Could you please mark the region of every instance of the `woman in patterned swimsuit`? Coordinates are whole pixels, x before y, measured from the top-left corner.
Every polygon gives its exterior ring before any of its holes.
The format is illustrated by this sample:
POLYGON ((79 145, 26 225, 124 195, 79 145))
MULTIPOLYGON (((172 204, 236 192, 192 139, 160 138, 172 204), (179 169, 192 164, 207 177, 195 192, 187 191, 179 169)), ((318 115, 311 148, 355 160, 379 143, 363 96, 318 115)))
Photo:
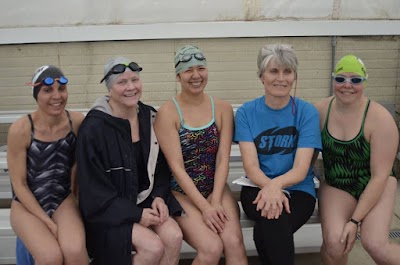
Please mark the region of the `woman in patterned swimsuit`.
POLYGON ((325 171, 325 180, 321 185, 319 196, 319 206, 322 224, 323 242, 321 253, 323 264, 347 265, 348 255, 354 244, 360 226, 361 244, 377 264, 399 264, 400 258, 400 245, 390 243, 388 237, 394 206, 397 184, 392 172, 392 168, 398 145, 398 131, 391 115, 386 109, 377 103, 369 100, 364 94, 364 90, 367 77, 366 67, 360 59, 353 55, 346 55, 337 63, 334 73, 334 96, 325 99, 315 104, 319 111, 323 145, 323 156, 325 171))
POLYGON ((181 92, 174 98, 166 102, 159 110, 155 124, 156 133, 163 151, 174 175, 171 185, 174 194, 185 211, 185 215, 175 218, 181 227, 186 241, 197 250, 197 255, 192 264, 218 264, 222 253, 224 253, 227 264, 247 264, 246 256, 239 221, 239 214, 237 205, 226 183, 228 173, 230 152, 233 130, 233 112, 230 104, 218 99, 214 99, 203 92, 208 80, 208 72, 204 55, 196 46, 187 45, 176 51, 175 60, 176 79, 181 85, 181 92))
POLYGON ((11 205, 11 224, 16 234, 23 242, 38 264, 88 264, 89 260, 86 252, 84 230, 74 196, 71 192, 71 184, 75 176, 74 157, 76 134, 84 116, 78 112, 69 112, 65 110, 68 97, 67 86, 67 81, 60 69, 54 66, 42 66, 36 70, 32 80, 33 95, 39 108, 27 116, 21 118, 11 125, 8 135, 7 157, 10 176, 14 194, 14 199, 11 205))

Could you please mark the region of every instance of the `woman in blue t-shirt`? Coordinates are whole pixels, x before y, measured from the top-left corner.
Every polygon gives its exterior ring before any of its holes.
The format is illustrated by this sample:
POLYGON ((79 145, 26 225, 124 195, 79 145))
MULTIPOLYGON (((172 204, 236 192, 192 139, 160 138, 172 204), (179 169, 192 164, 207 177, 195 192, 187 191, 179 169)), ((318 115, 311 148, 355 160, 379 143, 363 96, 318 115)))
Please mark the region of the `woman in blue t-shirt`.
POLYGON ((293 85, 297 83, 297 58, 292 48, 288 45, 277 44, 264 46, 260 49, 257 62, 259 78, 264 86, 265 95, 244 104, 237 111, 235 119, 235 131, 234 140, 239 142, 244 168, 247 176, 257 187, 242 187, 241 200, 244 210, 248 217, 255 220, 254 233, 254 241, 262 264, 288 265, 294 263, 294 248, 293 235, 312 215, 315 205, 315 190, 312 171, 312 162, 314 154, 321 149, 321 140, 319 128, 319 115, 315 107, 309 103, 290 95, 293 85))

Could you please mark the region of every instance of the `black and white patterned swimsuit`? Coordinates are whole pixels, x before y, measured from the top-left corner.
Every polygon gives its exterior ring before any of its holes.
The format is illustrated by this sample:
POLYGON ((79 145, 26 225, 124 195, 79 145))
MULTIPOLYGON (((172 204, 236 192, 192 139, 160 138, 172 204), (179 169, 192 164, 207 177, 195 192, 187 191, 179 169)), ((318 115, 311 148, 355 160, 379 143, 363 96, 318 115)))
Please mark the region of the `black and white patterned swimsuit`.
POLYGON ((76 136, 73 131, 72 121, 69 112, 66 110, 70 125, 70 131, 65 137, 53 142, 45 142, 34 138, 34 127, 32 117, 28 114, 31 125, 31 143, 27 151, 27 182, 30 189, 37 200, 46 213, 51 217, 59 206, 68 196, 71 192, 71 169, 73 165, 76 140, 76 136))

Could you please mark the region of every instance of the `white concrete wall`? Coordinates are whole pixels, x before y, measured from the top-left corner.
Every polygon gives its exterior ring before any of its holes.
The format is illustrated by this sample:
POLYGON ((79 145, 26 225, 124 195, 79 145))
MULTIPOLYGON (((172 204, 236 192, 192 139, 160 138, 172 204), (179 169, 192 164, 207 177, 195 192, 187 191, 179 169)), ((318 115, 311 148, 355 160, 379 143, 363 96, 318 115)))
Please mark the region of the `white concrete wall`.
POLYGON ((73 0, 65 1, 43 0, 18 0, 14 1, 2 1, 2 7, 0 11, 0 24, 2 28, 62 26, 131 24, 185 22, 245 21, 249 20, 256 21, 269 20, 296 19, 300 20, 307 19, 329 20, 334 19, 342 20, 353 19, 370 19, 387 20, 400 19, 400 1, 396 0, 293 0, 162 0, 73 0))
MULTIPOLYGON (((280 37, 278 38, 245 38, 154 40, 63 43, 10 45, 0 45, 0 110, 16 110, 35 109, 36 103, 32 96, 31 88, 24 84, 30 81, 35 69, 44 64, 55 64, 61 68, 70 81, 68 87, 70 93, 69 108, 83 108, 90 107, 95 98, 106 93, 105 85, 99 83, 103 75, 103 65, 109 58, 119 55, 125 56, 139 63, 144 69, 141 74, 144 84, 143 101, 158 106, 181 90, 175 79, 173 60, 175 50, 182 45, 190 43, 199 46, 206 55, 209 68, 209 82, 206 90, 214 96, 225 99, 232 103, 239 104, 263 94, 262 86, 256 75, 256 60, 258 51, 262 45, 269 43, 288 43, 294 46, 299 59, 299 78, 297 95, 312 102, 329 95, 331 75, 331 59, 332 49, 330 37, 280 37)), ((396 89, 398 85, 400 46, 400 36, 395 37, 341 37, 337 39, 336 54, 336 62, 341 56, 352 52, 364 60, 369 73, 369 77, 366 94, 376 100, 395 102, 396 89)))
POLYGON ((255 37, 298 36, 327 36, 400 35, 400 0, 394 0, 281 0, 134 0, 73 0, 65 1, 43 0, 18 0, 14 1, 2 1, 0 12, 0 44, 64 42, 122 40, 198 38, 255 37))
MULTIPOLYGON (((103 74, 103 66, 106 60, 117 55, 127 56, 145 68, 142 74, 144 85, 143 101, 152 105, 160 105, 180 91, 175 79, 172 60, 176 49, 183 44, 191 43, 199 46, 206 52, 210 75, 207 92, 214 96, 239 104, 262 94, 262 88, 256 76, 256 58, 258 50, 263 44, 280 42, 292 44, 297 52, 300 63, 297 95, 313 103, 329 94, 331 72, 332 36, 337 36, 336 61, 344 54, 353 53, 361 57, 367 66, 370 77, 366 91, 367 95, 375 100, 393 102, 400 108, 400 55, 400 0, 196 0, 73 0, 65 1, 43 0, 22 0, 8 1, 2 0, 0 12, 0 110, 33 110, 36 106, 30 87, 23 84, 30 81, 33 70, 44 64, 54 64, 62 68, 69 80, 69 108, 89 108, 96 97, 106 93, 104 85, 98 83, 103 74)), ((0 126, 0 137, 4 142, 6 129, 0 126)))

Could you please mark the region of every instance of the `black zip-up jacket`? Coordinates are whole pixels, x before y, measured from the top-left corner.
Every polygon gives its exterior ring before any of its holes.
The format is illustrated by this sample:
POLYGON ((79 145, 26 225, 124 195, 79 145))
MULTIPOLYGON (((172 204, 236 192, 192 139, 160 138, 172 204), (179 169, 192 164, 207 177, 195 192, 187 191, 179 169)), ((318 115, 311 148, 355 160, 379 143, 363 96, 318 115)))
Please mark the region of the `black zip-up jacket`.
POLYGON ((131 139, 131 131, 129 121, 111 116, 111 111, 107 102, 107 96, 97 100, 97 105, 88 113, 79 130, 76 148, 77 174, 79 193, 79 205, 85 226, 88 252, 93 259, 92 264, 111 265, 115 264, 122 265, 130 265, 132 261, 131 255, 132 249, 132 228, 134 223, 138 223, 141 219, 143 208, 150 208, 154 197, 162 197, 168 206, 171 215, 181 214, 182 209, 170 191, 170 180, 172 176, 165 159, 159 147, 153 128, 153 122, 157 113, 154 108, 139 102, 139 127, 143 158, 148 172, 149 188, 142 191, 139 190, 139 177, 131 139))

